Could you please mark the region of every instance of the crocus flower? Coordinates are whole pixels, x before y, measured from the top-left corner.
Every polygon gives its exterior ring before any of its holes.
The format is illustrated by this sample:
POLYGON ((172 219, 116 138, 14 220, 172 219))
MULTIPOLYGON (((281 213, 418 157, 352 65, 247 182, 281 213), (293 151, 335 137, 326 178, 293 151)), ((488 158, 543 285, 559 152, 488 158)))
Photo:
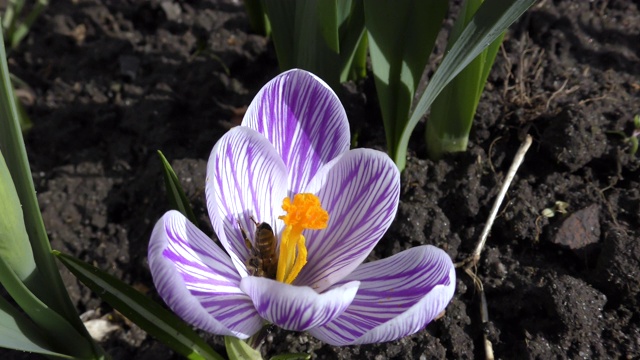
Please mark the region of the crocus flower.
POLYGON ((385 259, 363 263, 393 221, 399 201, 400 175, 395 165, 386 154, 372 149, 350 149, 350 132, 345 112, 334 92, 316 76, 301 70, 291 70, 276 77, 261 90, 250 105, 241 125, 230 130, 215 145, 208 161, 206 185, 207 208, 215 232, 224 250, 178 212, 169 210, 158 222, 152 233, 149 251, 149 266, 159 294, 175 313, 198 328, 217 334, 247 339, 268 322, 288 330, 305 331, 330 345, 345 345, 390 341, 419 331, 444 310, 454 293, 455 273, 451 259, 445 252, 432 246, 415 247, 385 259))

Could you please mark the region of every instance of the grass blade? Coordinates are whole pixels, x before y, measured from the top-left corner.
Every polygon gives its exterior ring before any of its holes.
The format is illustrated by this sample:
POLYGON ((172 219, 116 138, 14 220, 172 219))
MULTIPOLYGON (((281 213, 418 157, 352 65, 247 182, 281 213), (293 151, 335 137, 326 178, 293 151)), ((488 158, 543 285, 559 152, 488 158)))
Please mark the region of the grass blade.
POLYGON ((433 1, 407 0, 382 1, 378 0, 364 0, 365 22, 368 34, 369 48, 377 93, 383 118, 388 149, 394 159, 399 156, 397 152, 402 151, 402 159, 406 151, 406 146, 400 151, 399 139, 407 121, 413 98, 444 18, 448 2, 444 0, 433 1))
MULTIPOLYGON (((21 132, 18 113, 10 79, 2 35, 0 32, 0 149, 3 153, 23 208, 25 224, 33 252, 34 258, 38 267, 38 278, 33 279, 40 300, 55 313, 61 315, 79 333, 85 337, 84 342, 90 342, 93 346, 95 356, 101 356, 102 352, 99 346, 92 341, 86 329, 80 320, 63 284, 56 264, 51 254, 51 249, 42 218, 36 196, 25 147, 21 132)), ((83 347, 79 343, 77 347, 83 347)))
POLYGON ((72 359, 72 357, 61 353, 54 350, 40 331, 28 318, 10 304, 7 300, 0 296, 0 347, 16 350, 53 356, 72 359))
POLYGON ((161 151, 157 151, 163 165, 163 173, 165 182, 165 186, 167 190, 167 195, 172 208, 178 210, 190 220, 193 224, 197 224, 197 220, 177 176, 169 163, 161 151))
MULTIPOLYGON (((466 151, 469 135, 478 103, 497 52, 504 36, 504 31, 490 46, 485 49, 472 61, 447 85, 433 102, 426 130, 427 149, 430 158, 438 159, 445 153, 466 151)), ((448 49, 454 44, 481 4, 484 0, 466 0, 463 5, 450 37, 448 49)))
POLYGON ((354 80, 366 77, 366 65, 367 45, 364 16, 364 4, 362 0, 346 1, 338 3, 338 14, 340 41, 340 51, 341 67, 340 82, 344 82, 350 79, 354 80))
POLYGON ((306 1, 286 0, 265 0, 264 5, 271 25, 272 35, 281 71, 293 68, 301 68, 312 72, 324 80, 334 89, 338 87, 341 73, 340 68, 341 64, 338 27, 338 5, 337 0, 310 0, 306 1))
POLYGON ((5 261, 1 256, 0 259, 0 282, 9 294, 33 321, 42 329, 44 334, 56 348, 60 352, 71 356, 83 358, 94 358, 92 344, 64 318, 37 298, 23 283, 5 261))
POLYGON ((442 63, 434 74, 417 104, 411 116, 399 135, 399 140, 393 151, 393 159, 400 169, 404 169, 406 162, 406 151, 411 134, 422 117, 428 110, 434 100, 448 83, 468 64, 489 45, 533 4, 536 0, 486 0, 480 7, 461 35, 444 58, 442 63))
POLYGON ((116 309, 151 335, 155 337, 174 350, 190 359, 209 359, 222 360, 223 358, 217 353, 187 324, 175 315, 122 281, 103 271, 71 256, 55 251, 53 253, 78 279, 106 302, 116 309))

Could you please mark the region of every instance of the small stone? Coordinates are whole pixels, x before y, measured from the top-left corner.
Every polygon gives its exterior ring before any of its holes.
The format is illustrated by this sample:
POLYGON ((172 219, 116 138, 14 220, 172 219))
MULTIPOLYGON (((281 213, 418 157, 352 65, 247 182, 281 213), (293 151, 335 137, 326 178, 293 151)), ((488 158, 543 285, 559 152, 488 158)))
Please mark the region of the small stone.
POLYGON ((562 224, 555 235, 552 240, 553 243, 567 247, 579 255, 583 255, 585 251, 589 250, 588 248, 599 242, 601 233, 599 219, 599 205, 593 204, 570 215, 562 224))
POLYGON ((95 319, 84 322, 84 324, 91 337, 95 340, 99 342, 105 340, 108 334, 120 328, 118 325, 112 323, 107 320, 103 319, 95 319))

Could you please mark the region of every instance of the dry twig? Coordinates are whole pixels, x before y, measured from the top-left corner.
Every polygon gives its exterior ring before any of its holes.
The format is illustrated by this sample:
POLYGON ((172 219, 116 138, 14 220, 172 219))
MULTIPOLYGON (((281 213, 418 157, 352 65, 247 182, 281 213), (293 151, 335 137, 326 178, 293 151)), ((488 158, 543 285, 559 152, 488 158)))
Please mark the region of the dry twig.
MULTIPOLYGON (((499 193, 494 202, 489 217, 481 234, 480 239, 472 255, 466 259, 456 264, 456 267, 464 267, 464 271, 471 277, 480 296, 481 300, 480 311, 481 312, 483 327, 488 321, 488 313, 483 286, 481 281, 474 271, 480 259, 480 255, 483 249, 494 221, 508 189, 519 167, 522 163, 525 155, 532 143, 531 135, 527 135, 524 142, 522 143, 515 156, 512 164, 505 178, 499 193)), ((487 360, 494 360, 492 344, 485 332, 484 337, 485 356, 487 360)))

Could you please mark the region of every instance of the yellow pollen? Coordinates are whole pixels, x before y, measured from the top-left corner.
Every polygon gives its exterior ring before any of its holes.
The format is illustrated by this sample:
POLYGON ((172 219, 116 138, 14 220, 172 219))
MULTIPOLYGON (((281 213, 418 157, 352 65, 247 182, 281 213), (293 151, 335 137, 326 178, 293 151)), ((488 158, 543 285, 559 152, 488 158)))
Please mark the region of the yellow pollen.
POLYGON ((318 197, 309 193, 301 193, 295 195, 292 202, 287 196, 283 201, 282 209, 287 213, 279 218, 285 222, 285 228, 282 234, 277 271, 276 280, 281 282, 290 283, 296 278, 307 261, 307 249, 305 245, 305 237, 301 234, 304 229, 316 230, 325 229, 328 223, 329 214, 322 208, 318 197))

